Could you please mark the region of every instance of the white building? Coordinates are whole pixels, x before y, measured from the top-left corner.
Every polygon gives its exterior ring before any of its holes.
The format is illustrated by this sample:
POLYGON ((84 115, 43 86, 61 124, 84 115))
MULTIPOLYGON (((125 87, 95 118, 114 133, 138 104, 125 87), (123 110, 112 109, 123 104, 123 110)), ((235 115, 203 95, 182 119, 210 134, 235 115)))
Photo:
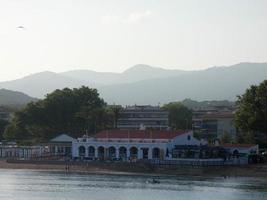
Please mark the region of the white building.
POLYGON ((75 139, 66 134, 60 134, 60 135, 50 140, 46 145, 48 146, 49 150, 49 154, 52 156, 71 156, 72 144, 73 141, 75 141, 75 139))
POLYGON ((0 158, 11 159, 9 158, 25 159, 29 159, 35 157, 39 157, 42 155, 43 149, 41 146, 19 146, 15 144, 10 144, 6 145, 0 144, 0 158))
POLYGON ((103 131, 95 135, 95 137, 85 137, 79 138, 72 143, 72 154, 73 158, 79 158, 105 160, 112 160, 117 159, 124 160, 151 159, 160 159, 164 160, 165 158, 170 156, 171 150, 175 145, 200 145, 200 141, 194 138, 192 131, 175 131, 159 130, 155 131, 143 130, 106 130, 108 131, 103 131))
POLYGON ((234 155, 243 154, 249 155, 252 154, 257 154, 259 153, 259 149, 258 145, 252 144, 224 144, 221 146, 230 152, 230 153, 234 155))

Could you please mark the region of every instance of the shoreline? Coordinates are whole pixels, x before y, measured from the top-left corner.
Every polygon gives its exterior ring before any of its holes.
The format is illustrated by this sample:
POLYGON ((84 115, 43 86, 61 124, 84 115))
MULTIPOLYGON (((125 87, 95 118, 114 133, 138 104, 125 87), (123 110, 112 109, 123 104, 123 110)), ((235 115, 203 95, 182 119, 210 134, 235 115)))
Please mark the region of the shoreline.
POLYGON ((70 172, 70 173, 74 172, 81 173, 108 175, 133 175, 156 176, 182 176, 214 178, 219 177, 239 177, 262 178, 267 178, 267 164, 262 164, 243 166, 222 166, 218 167, 216 166, 204 167, 182 166, 178 166, 175 168, 164 168, 158 167, 148 168, 147 166, 137 165, 131 165, 131 163, 118 163, 114 164, 106 163, 87 163, 83 165, 78 165, 72 164, 68 165, 64 162, 57 164, 47 164, 40 162, 31 163, 27 162, 8 162, 5 160, 0 160, 0 169, 21 169, 41 171, 70 172), (69 166, 69 169, 66 167, 69 166))

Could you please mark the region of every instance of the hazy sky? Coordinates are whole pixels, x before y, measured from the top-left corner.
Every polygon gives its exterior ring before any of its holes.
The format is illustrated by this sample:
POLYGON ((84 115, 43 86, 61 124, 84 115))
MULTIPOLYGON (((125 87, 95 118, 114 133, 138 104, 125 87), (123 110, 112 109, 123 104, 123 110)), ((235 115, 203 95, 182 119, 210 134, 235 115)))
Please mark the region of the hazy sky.
POLYGON ((216 65, 228 65, 246 61, 257 62, 267 62, 267 0, 0 0, 0 81, 17 78, 28 74, 46 70, 58 72, 74 69, 89 69, 99 71, 111 71, 120 72, 136 64, 142 63, 167 68, 188 69, 186 70, 205 68, 216 65))

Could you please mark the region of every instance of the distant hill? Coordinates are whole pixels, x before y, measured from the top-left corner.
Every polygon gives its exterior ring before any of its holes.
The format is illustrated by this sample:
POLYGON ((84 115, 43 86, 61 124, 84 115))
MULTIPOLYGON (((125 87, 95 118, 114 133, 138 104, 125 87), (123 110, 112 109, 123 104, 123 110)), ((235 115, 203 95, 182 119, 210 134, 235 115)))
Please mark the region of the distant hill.
POLYGON ((37 101, 38 100, 20 92, 17 92, 4 89, 0 89, 0 108, 1 106, 14 107, 19 107, 24 105, 28 103, 33 101, 37 101))
POLYGON ((178 76, 184 74, 193 73, 189 71, 177 70, 173 70, 165 69, 157 67, 153 67, 146 65, 135 65, 122 73, 118 82, 116 83, 130 83, 153 79, 160 78, 165 78, 178 76))
POLYGON ((73 79, 82 81, 88 85, 94 83, 100 86, 107 85, 115 84, 130 83, 157 78, 172 77, 177 76, 183 74, 190 73, 190 71, 176 70, 169 70, 142 64, 140 64, 132 67, 128 69, 121 73, 103 72, 97 72, 89 70, 77 70, 69 71, 61 73, 61 75, 68 77, 73 79))
POLYGON ((39 98, 43 98, 46 94, 51 92, 57 89, 62 89, 66 87, 72 88, 77 87, 84 85, 89 86, 95 88, 99 88, 103 86, 137 82, 143 80, 149 80, 155 78, 171 77, 186 73, 190 73, 185 71, 179 70, 168 70, 160 68, 148 66, 149 65, 136 65, 122 73, 101 72, 97 72, 89 70, 77 70, 69 71, 61 73, 56 73, 47 71, 34 74, 15 80, 3 82, 0 82, 0 88, 4 88, 23 92, 31 96, 39 98))
POLYGON ((83 81, 77 80, 72 79, 59 74, 47 71, 43 72, 27 76, 23 78, 11 81, 3 82, 0 83, 0 88, 3 88, 16 91, 20 91, 29 95, 33 97, 42 98, 48 93, 52 92, 56 89, 61 89, 67 87, 78 87, 85 84, 83 81))
POLYGON ((110 103, 131 104, 163 104, 168 102, 179 101, 188 98, 199 101, 212 100, 226 100, 235 101, 237 95, 243 94, 248 87, 253 84, 258 84, 267 78, 267 63, 243 63, 227 67, 215 67, 205 70, 193 72, 195 73, 182 74, 178 76, 165 78, 152 79, 128 84, 112 85, 99 88, 100 93, 105 100, 110 103))
POLYGON ((79 87, 84 85, 98 89, 101 96, 109 103, 114 103, 126 105, 133 104, 162 104, 175 101, 181 101, 188 98, 198 101, 215 100, 226 100, 235 101, 237 95, 244 93, 245 89, 254 84, 258 84, 267 78, 267 63, 242 63, 226 67, 214 67, 204 70, 194 71, 170 70, 144 65, 136 65, 121 73, 98 72, 87 70, 77 70, 60 73, 47 72, 43 72, 12 81, 6 82, 0 82, 0 88, 4 88, 22 92, 34 97, 42 98, 48 93, 56 89, 61 89, 65 87, 79 87))
POLYGON ((59 74, 67 78, 73 79, 74 80, 81 81, 87 85, 94 84, 92 83, 99 85, 107 85, 111 84, 116 83, 119 73, 105 72, 98 72, 90 70, 72 70, 74 71, 69 71, 61 73, 59 74))

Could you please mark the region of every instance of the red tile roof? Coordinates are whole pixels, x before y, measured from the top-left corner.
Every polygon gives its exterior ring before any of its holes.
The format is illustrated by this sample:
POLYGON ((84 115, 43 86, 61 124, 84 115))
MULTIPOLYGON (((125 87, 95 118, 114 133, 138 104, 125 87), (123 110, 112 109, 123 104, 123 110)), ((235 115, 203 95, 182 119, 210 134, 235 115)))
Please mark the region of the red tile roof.
POLYGON ((153 130, 155 131, 143 130, 121 130, 113 129, 115 130, 110 130, 102 131, 96 134, 95 137, 98 139, 112 138, 121 139, 128 139, 126 138, 135 139, 173 139, 174 137, 190 132, 188 131, 182 130, 174 131, 160 130, 162 131, 153 130))

